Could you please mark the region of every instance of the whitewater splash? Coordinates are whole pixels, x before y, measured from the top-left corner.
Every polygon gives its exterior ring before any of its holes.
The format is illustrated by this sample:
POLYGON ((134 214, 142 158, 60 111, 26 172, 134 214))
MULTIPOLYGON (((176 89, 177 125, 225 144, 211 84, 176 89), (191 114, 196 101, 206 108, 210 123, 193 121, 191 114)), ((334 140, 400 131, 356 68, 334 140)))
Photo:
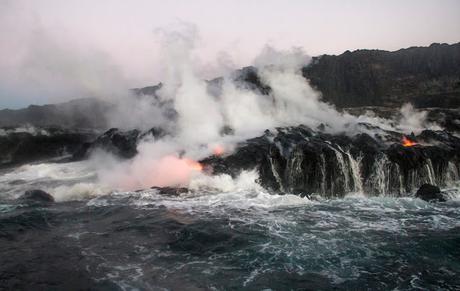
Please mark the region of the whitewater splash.
MULTIPOLYGON (((139 289, 164 288, 171 289, 211 287, 217 289, 281 289, 285 287, 302 288, 307 283, 317 289, 354 289, 365 284, 376 289, 395 288, 403 289, 420 288, 435 289, 436 282, 442 280, 447 289, 457 287, 456 261, 452 256, 457 247, 460 207, 458 198, 447 202, 435 204, 412 198, 368 197, 355 193, 340 199, 314 201, 294 195, 279 195, 268 193, 255 183, 256 173, 249 170, 233 181, 228 176, 198 177, 192 181, 193 189, 177 196, 162 194, 157 188, 138 191, 116 191, 95 197, 65 197, 69 201, 48 206, 32 207, 3 200, 0 203, 1 234, 16 240, 13 246, 10 240, 0 240, 3 262, 0 266, 0 277, 7 273, 22 279, 20 284, 48 286, 109 286, 113 289, 139 289), (39 277, 21 275, 19 266, 41 270, 59 266, 52 272, 40 273, 39 277), (70 272, 75 275, 71 281, 63 280, 70 272), (23 253, 26 246, 29 252, 23 253)), ((47 175, 55 181, 76 178, 79 165, 65 164, 61 165, 37 165, 42 171, 41 184, 47 175)), ((24 178, 28 170, 23 169, 9 178, 24 178)), ((36 176, 29 182, 37 183, 36 176)))
POLYGON ((98 182, 96 171, 95 173, 93 166, 88 161, 69 163, 56 163, 30 164, 24 165, 8 172, 3 173, 0 177, 0 189, 3 199, 14 199, 19 197, 26 191, 32 189, 40 189, 50 192, 57 201, 79 200, 100 195, 105 195, 111 192, 111 188, 98 182))
MULTIPOLYGON (((11 274, 24 285, 57 286, 67 289, 77 286, 108 286, 112 289, 139 290, 156 288, 179 289, 186 287, 222 289, 283 289, 287 286, 301 289, 307 284, 317 289, 357 289, 365 284, 375 289, 414 289, 418 288, 435 289, 441 279, 446 289, 455 289, 459 284, 455 259, 460 223, 460 185, 444 190, 451 198, 445 203, 431 203, 408 197, 398 198, 385 196, 375 197, 362 192, 350 192, 344 198, 330 200, 320 196, 311 199, 297 195, 269 193, 258 184, 259 174, 256 170, 244 171, 234 177, 226 174, 212 175, 197 170, 190 178, 189 189, 185 192, 168 194, 159 189, 141 189, 137 191, 121 191, 99 182, 95 165, 90 160, 82 162, 37 164, 22 166, 0 176, 0 192, 7 194, 0 201, 0 234, 7 239, 0 239, 3 260, 0 266, 0 278, 11 285, 11 274), (52 194, 59 203, 35 206, 13 200, 26 189, 41 188, 52 194), (35 277, 19 272, 21 266, 33 270, 48 270, 35 277), (70 273, 75 275, 71 281, 63 279, 70 273)), ((350 191, 365 189, 367 185, 354 186, 356 170, 361 165, 344 151, 336 149, 344 159, 337 164, 345 168, 350 191)), ((382 173, 388 172, 383 158, 378 164, 382 173)), ((376 176, 375 183, 386 184, 376 176)))
MULTIPOLYGON (((143 188, 135 192, 114 188, 110 185, 101 183, 97 176, 94 164, 88 161, 69 163, 57 163, 26 165, 4 173, 0 178, 0 190, 2 194, 2 199, 16 199, 27 190, 34 189, 41 189, 51 194, 58 202, 65 201, 85 200, 94 198, 103 200, 111 195, 133 195, 156 201, 168 201, 168 195, 162 194, 156 189, 143 188)), ((254 206, 267 207, 300 205, 313 202, 309 199, 288 193, 278 194, 265 190, 258 182, 260 178, 256 170, 241 172, 237 177, 232 177, 228 174, 212 175, 199 171, 195 172, 192 176, 186 192, 176 197, 171 197, 171 204, 186 204, 192 201, 198 205, 219 207, 223 205, 230 205, 236 208, 245 208, 254 206)), ((362 197, 383 196, 390 196, 388 190, 388 181, 391 168, 384 157, 378 161, 375 173, 367 182, 373 185, 362 185, 359 175, 359 169, 353 167, 359 167, 359 163, 350 156, 346 155, 350 160, 343 162, 343 175, 347 177, 349 187, 346 196, 355 195, 362 197), (370 186, 377 192, 362 192, 370 186), (353 166, 349 164, 357 163, 353 166)), ((453 200, 460 198, 458 178, 455 166, 451 165, 452 175, 450 182, 444 191, 453 200)), ((324 195, 320 192, 309 195, 320 201, 324 199, 324 195)), ((427 167, 427 182, 430 182, 429 170, 427 167)))

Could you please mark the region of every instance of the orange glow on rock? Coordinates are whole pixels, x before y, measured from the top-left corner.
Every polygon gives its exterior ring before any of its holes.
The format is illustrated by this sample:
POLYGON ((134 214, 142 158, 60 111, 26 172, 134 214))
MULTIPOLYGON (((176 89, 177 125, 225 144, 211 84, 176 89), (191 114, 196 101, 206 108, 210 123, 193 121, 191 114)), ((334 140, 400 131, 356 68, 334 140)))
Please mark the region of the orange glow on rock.
POLYGON ((418 143, 415 142, 409 139, 405 136, 403 136, 402 141, 402 145, 405 147, 409 147, 417 145, 418 143))

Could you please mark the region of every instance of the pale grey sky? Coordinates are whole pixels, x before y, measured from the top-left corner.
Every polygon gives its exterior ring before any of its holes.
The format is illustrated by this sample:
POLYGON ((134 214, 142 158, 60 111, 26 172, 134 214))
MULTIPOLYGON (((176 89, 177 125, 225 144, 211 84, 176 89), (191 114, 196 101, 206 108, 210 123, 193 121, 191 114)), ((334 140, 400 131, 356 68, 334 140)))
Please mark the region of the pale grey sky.
POLYGON ((220 73, 223 67, 238 67, 248 65, 267 43, 281 50, 301 46, 309 55, 338 54, 348 49, 371 48, 394 50, 404 47, 429 45, 434 42, 454 43, 460 41, 460 0, 388 0, 384 1, 344 0, 303 1, 299 0, 174 0, 164 1, 54 0, 0 0, 0 108, 8 107, 15 108, 30 104, 62 101, 94 93, 99 89, 141 86, 155 83, 163 79, 162 73, 163 57, 159 50, 159 29, 169 30, 181 25, 193 26, 199 36, 194 53, 205 78, 220 73))

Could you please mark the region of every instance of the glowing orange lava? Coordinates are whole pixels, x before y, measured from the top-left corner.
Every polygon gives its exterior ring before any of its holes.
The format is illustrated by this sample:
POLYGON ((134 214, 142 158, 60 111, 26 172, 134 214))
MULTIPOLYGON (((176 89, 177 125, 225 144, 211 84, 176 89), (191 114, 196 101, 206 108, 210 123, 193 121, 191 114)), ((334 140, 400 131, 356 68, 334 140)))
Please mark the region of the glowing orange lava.
POLYGON ((191 159, 183 158, 185 159, 183 159, 190 168, 190 169, 198 171, 202 171, 203 169, 203 165, 198 162, 191 159))
POLYGON ((225 151, 224 147, 220 145, 215 145, 217 146, 214 146, 213 150, 213 154, 217 156, 219 156, 223 155, 225 151))
POLYGON ((411 140, 404 136, 403 135, 402 141, 402 145, 405 147, 409 147, 417 145, 418 143, 415 142, 411 140))

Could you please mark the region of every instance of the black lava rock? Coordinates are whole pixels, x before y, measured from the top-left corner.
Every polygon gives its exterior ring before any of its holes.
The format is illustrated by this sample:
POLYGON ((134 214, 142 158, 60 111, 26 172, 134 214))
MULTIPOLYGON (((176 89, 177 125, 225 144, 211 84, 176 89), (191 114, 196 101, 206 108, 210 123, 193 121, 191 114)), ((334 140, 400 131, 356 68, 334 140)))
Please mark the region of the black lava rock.
POLYGON ((440 188, 436 186, 429 184, 423 184, 418 190, 416 193, 416 197, 429 202, 442 202, 446 201, 446 200, 442 194, 440 188))
POLYGON ((151 189, 154 189, 158 191, 158 193, 163 195, 170 196, 179 196, 179 195, 184 193, 188 193, 190 191, 186 188, 182 187, 159 187, 153 186, 155 187, 151 187, 151 189))
POLYGON ((443 44, 433 44, 428 47, 413 47, 392 52, 379 50, 359 50, 352 52, 348 51, 340 55, 326 55, 315 57, 309 65, 303 68, 303 76, 309 80, 311 85, 322 93, 323 99, 340 107, 375 106, 398 107, 405 103, 410 102, 417 107, 435 107, 454 108, 460 105, 460 92, 458 84, 460 73, 460 43, 451 45, 443 44))
POLYGON ((16 132, 11 127, 11 132, 5 135, 0 135, 0 167, 18 166, 19 165, 37 161, 45 161, 49 159, 53 159, 67 156, 76 152, 86 143, 95 138, 95 133, 88 131, 82 131, 53 128, 36 128, 37 133, 23 132, 16 132))
POLYGON ((435 183, 441 186, 448 185, 459 170, 460 160, 460 143, 454 135, 445 132, 425 131, 417 138, 421 143, 407 148, 400 144, 401 133, 386 131, 375 137, 361 133, 354 136, 347 136, 342 134, 334 135, 312 130, 304 126, 280 128, 266 132, 261 136, 239 143, 236 147, 235 151, 224 156, 211 156, 200 161, 206 172, 214 174, 228 174, 235 178, 241 171, 256 169, 259 175, 257 182, 266 189, 278 193, 287 193, 305 196, 316 194, 329 198, 342 197, 349 192, 363 191, 371 195, 391 194, 397 196, 403 196, 416 190, 425 183, 435 183))
POLYGON ((143 132, 136 129, 125 131, 120 130, 116 128, 112 128, 100 135, 92 142, 82 144, 78 150, 73 155, 73 160, 80 160, 88 158, 94 150, 99 149, 112 154, 120 158, 127 159, 133 158, 137 153, 137 146, 139 141, 143 139, 159 139, 169 134, 163 128, 154 127, 147 131, 143 132))
POLYGON ((138 130, 122 131, 116 128, 112 128, 100 136, 93 142, 89 144, 87 143, 82 145, 78 151, 74 155, 75 160, 86 158, 96 149, 101 149, 105 151, 113 154, 119 157, 128 159, 134 157, 137 153, 137 143, 141 133, 138 130))
POLYGON ((46 192, 42 190, 36 189, 32 190, 29 190, 24 193, 19 199, 20 200, 32 201, 39 202, 43 202, 50 203, 55 202, 53 196, 46 192))

